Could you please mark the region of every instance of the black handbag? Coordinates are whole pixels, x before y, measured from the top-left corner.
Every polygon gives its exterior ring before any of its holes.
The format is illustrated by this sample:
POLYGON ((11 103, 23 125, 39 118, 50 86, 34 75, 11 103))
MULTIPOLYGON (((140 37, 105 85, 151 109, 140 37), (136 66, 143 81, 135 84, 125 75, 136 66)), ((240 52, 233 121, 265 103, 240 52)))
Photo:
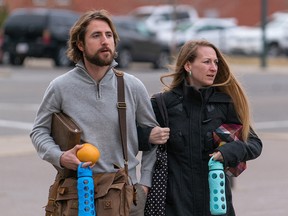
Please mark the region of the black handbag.
MULTIPOLYGON (((165 215, 165 209, 166 193, 168 177, 168 166, 167 157, 166 144, 162 145, 158 145, 156 153, 156 160, 153 174, 152 179, 152 185, 147 196, 147 199, 145 207, 144 215, 146 216, 165 215)), ((152 97, 155 97, 157 105, 164 123, 163 126, 168 127, 169 123, 168 119, 168 115, 165 103, 163 99, 162 93, 157 93, 152 97)))

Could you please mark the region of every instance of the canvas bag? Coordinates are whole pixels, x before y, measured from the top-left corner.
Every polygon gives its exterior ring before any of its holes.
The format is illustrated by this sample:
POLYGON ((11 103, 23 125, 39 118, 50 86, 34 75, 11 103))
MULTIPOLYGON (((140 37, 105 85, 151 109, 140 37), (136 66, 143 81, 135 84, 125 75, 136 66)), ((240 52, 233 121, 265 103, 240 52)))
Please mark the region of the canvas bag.
MULTIPOLYGON (((95 194, 94 194, 96 210, 98 216, 128 216, 133 202, 136 206, 136 190, 129 180, 128 171, 127 137, 126 128, 126 108, 123 73, 118 71, 114 71, 117 77, 118 85, 118 101, 117 106, 119 114, 120 131, 123 150, 124 168, 114 165, 118 170, 117 172, 109 173, 102 173, 93 176, 94 182, 95 194)), ((74 216, 78 216, 78 201, 77 182, 77 178, 73 177, 63 177, 62 173, 58 172, 54 183, 49 190, 49 197, 47 206, 45 208, 46 216, 61 216, 65 215, 74 216)))
MULTIPOLYGON (((134 189, 132 185, 128 181, 126 173, 124 168, 120 168, 117 172, 110 173, 98 174, 93 177, 95 190, 94 193, 96 212, 98 216, 128 216, 134 198, 134 189)), ((46 216, 61 216, 65 215, 70 216, 78 216, 78 199, 77 182, 77 178, 72 177, 63 179, 59 176, 57 176, 54 184, 50 187, 49 192, 49 196, 50 198, 46 207, 46 216)))
MULTIPOLYGON (((158 145, 156 153, 156 160, 153 174, 152 179, 152 185, 147 196, 147 200, 146 202, 144 216, 161 216, 165 215, 165 207, 166 193, 168 177, 168 164, 167 157, 166 144, 164 145, 158 145)), ((162 93, 158 93, 154 95, 154 96, 165 126, 167 127, 169 124, 168 119, 168 115, 165 103, 163 99, 162 93)))

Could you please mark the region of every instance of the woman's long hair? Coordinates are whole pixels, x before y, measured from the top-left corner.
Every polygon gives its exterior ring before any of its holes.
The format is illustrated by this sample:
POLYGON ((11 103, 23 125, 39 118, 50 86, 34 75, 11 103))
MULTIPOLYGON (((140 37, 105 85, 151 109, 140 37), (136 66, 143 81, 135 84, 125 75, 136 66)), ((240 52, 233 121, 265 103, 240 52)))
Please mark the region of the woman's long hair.
POLYGON ((204 46, 213 48, 215 50, 218 60, 218 71, 216 77, 212 86, 215 86, 219 92, 223 92, 230 96, 234 104, 235 109, 237 114, 240 121, 243 126, 242 133, 242 140, 247 141, 249 134, 251 123, 249 106, 247 97, 241 85, 232 73, 224 57, 218 49, 214 45, 207 41, 203 40, 193 40, 185 43, 181 48, 178 55, 174 66, 170 66, 173 72, 163 75, 160 79, 163 85, 165 86, 164 91, 169 91, 177 87, 182 84, 187 75, 187 73, 184 66, 188 61, 192 62, 196 59, 198 47, 204 46), (168 86, 164 81, 164 79, 169 77, 173 79, 168 86))

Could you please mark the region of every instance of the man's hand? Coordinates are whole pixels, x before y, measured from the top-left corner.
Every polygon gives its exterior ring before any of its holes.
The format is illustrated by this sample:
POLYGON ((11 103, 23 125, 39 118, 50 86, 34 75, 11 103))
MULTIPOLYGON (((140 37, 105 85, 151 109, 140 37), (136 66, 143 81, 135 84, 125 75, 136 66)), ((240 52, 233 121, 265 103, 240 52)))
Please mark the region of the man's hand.
MULTIPOLYGON (((76 154, 78 150, 82 148, 82 145, 76 145, 75 147, 63 153, 60 158, 60 165, 66 168, 77 171, 78 165, 82 162, 77 158, 76 154)), ((82 167, 87 167, 92 165, 92 162, 87 162, 83 163, 82 167)))
POLYGON ((158 126, 157 126, 153 128, 150 134, 149 138, 149 142, 155 144, 165 144, 169 138, 170 132, 170 128, 167 127, 163 128, 162 128, 158 126))

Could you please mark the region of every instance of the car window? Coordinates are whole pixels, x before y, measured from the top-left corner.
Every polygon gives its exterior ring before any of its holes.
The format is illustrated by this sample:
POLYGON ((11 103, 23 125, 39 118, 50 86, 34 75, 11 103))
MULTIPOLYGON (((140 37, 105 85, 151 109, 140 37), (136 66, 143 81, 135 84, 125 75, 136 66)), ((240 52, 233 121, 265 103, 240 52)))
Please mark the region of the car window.
POLYGON ((58 14, 53 14, 50 18, 51 24, 56 25, 60 27, 71 27, 75 22, 78 18, 79 17, 75 15, 75 16, 70 15, 58 14))
POLYGON ((190 17, 188 13, 186 12, 177 12, 176 15, 176 19, 179 20, 183 20, 191 18, 190 17))
POLYGON ((38 14, 28 14, 30 15, 24 14, 19 15, 11 16, 7 21, 7 25, 19 26, 23 26, 23 23, 27 24, 25 25, 38 26, 42 26, 45 22, 45 16, 38 14))
POLYGON ((138 13, 140 14, 135 13, 134 16, 139 19, 147 19, 150 15, 151 17, 151 13, 138 13))
POLYGON ((288 17, 284 17, 287 19, 276 19, 272 20, 266 24, 268 25, 266 26, 273 28, 278 28, 287 26, 288 23, 287 20, 288 17))
POLYGON ((138 23, 137 26, 137 30, 140 34, 144 36, 149 37, 153 35, 152 33, 147 27, 144 23, 138 23))
POLYGON ((26 35, 37 35, 42 34, 42 32, 46 22, 46 17, 40 14, 28 14, 30 15, 24 14, 20 14, 16 15, 12 15, 8 18, 4 28, 5 28, 5 34, 9 35, 13 37, 18 37, 19 34, 26 35))
POLYGON ((226 29, 222 26, 218 26, 209 25, 205 26, 204 26, 198 29, 197 31, 199 32, 204 31, 219 30, 226 29))
POLYGON ((72 26, 76 21, 78 18, 79 17, 75 15, 65 14, 55 13, 50 15, 49 18, 49 28, 54 35, 55 37, 60 38, 66 39, 69 33, 69 31, 72 26))

